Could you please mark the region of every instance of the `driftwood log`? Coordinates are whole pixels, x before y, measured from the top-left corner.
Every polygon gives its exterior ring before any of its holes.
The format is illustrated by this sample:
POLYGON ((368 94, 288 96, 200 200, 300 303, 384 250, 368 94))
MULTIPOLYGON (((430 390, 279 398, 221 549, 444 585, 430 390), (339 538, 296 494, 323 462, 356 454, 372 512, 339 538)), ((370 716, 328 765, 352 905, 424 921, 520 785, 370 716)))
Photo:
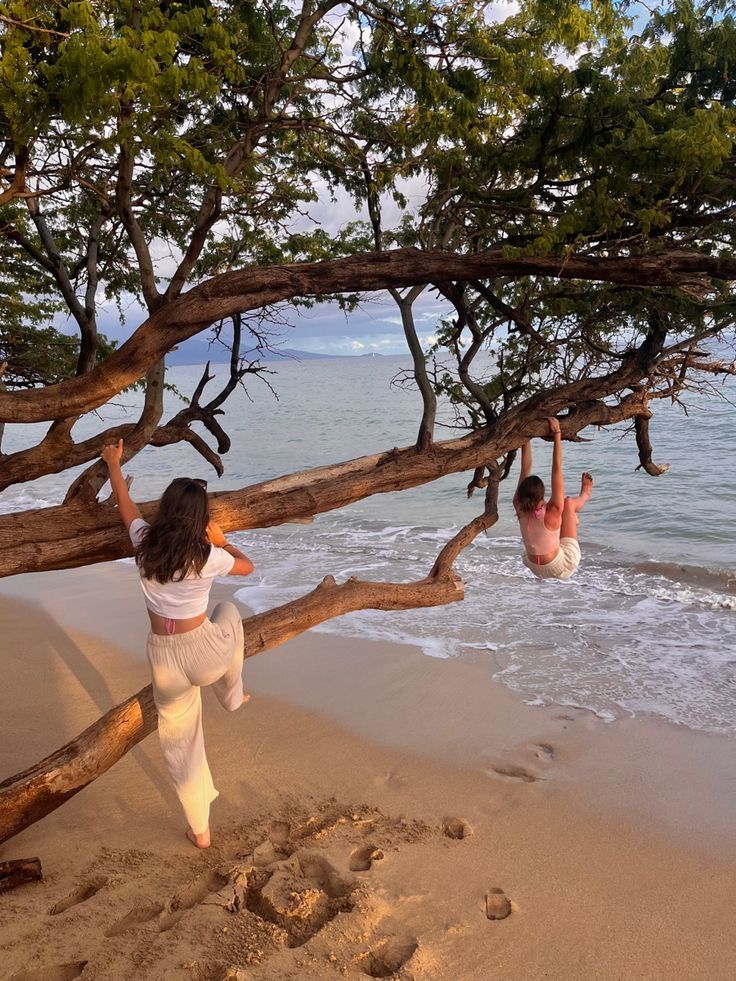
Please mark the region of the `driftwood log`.
POLYGON ((42 869, 40 859, 35 857, 33 858, 12 860, 0 862, 0 893, 8 891, 21 885, 42 878, 42 869))

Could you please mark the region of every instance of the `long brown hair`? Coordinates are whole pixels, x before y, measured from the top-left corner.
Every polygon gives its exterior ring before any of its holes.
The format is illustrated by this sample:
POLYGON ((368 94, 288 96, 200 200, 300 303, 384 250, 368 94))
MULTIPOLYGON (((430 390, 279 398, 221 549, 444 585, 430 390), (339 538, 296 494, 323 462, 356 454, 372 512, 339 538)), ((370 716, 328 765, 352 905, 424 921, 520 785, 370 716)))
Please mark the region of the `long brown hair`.
POLYGON ((211 548, 206 531, 209 520, 209 509, 207 493, 203 484, 188 478, 177 478, 169 484, 161 498, 157 515, 143 534, 136 552, 136 561, 144 577, 163 583, 182 580, 189 572, 199 575, 209 556, 211 548))
POLYGON ((519 484, 516 495, 517 500, 520 510, 529 512, 534 511, 544 498, 545 494, 545 486, 542 480, 536 475, 530 475, 519 484))

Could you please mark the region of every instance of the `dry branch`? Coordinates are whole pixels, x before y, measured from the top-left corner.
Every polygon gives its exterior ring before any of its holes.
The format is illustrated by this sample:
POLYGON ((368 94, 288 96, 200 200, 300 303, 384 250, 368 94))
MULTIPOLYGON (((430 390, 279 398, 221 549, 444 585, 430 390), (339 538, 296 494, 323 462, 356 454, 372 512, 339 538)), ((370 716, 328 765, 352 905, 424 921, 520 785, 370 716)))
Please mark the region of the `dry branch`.
POLYGON ((639 453, 640 464, 636 469, 643 469, 651 476, 660 476, 669 470, 669 464, 658 465, 653 462, 652 455, 653 450, 649 436, 649 423, 651 416, 651 412, 647 412, 634 419, 636 441, 639 453))

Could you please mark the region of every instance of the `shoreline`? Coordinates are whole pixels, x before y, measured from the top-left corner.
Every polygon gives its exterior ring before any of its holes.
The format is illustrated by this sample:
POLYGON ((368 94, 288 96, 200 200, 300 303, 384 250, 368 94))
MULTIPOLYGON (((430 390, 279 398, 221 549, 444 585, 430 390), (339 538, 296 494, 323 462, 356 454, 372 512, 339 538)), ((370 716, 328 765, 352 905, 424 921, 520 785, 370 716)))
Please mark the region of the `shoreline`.
MULTIPOLYGON (((313 633, 245 663, 246 682, 255 697, 244 710, 229 716, 205 698, 206 743, 220 799, 213 805, 214 848, 199 854, 183 840, 183 823, 154 738, 144 741, 92 786, 0 848, 0 859, 40 854, 45 880, 0 896, 2 950, 11 973, 89 960, 80 977, 221 978, 220 966, 235 965, 250 979, 366 977, 367 955, 416 943, 399 976, 421 981, 558 978, 727 978, 736 948, 729 913, 736 898, 732 740, 641 718, 605 724, 586 711, 531 707, 491 678, 488 664, 430 659, 413 648, 313 633), (268 822, 279 815, 301 831, 296 856, 316 852, 351 889, 350 907, 322 926, 304 946, 290 948, 281 929, 251 911, 234 916, 222 907, 228 885, 186 905, 190 885, 245 856, 268 837, 268 822), (505 889, 514 909, 508 920, 493 923, 484 916, 484 894, 496 887, 505 889), (350 855, 368 842, 385 854, 363 873, 350 873, 350 855), (94 894, 52 917, 48 911, 86 883, 94 894), (155 915, 115 932, 131 911, 161 906, 155 915), (441 827, 452 816, 470 833, 461 840, 449 839, 441 827), (162 916, 180 913, 182 921, 161 930, 162 916)), ((0 780, 54 750, 122 698, 146 684, 145 617, 136 584, 123 564, 23 577, 0 584, 0 624, 4 638, 0 780)), ((217 583, 213 599, 230 598, 235 587, 217 583)))

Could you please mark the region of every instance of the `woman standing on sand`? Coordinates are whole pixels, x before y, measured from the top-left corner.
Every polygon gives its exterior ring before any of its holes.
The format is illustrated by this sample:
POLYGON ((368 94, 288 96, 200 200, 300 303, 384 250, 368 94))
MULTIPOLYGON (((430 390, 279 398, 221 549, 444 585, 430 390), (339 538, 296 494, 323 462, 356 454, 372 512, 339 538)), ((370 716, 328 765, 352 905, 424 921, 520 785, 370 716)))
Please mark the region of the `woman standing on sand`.
POLYGON ((578 513, 592 495, 593 479, 589 473, 583 472, 580 493, 577 497, 565 497, 564 486, 560 424, 556 418, 548 418, 549 431, 554 441, 551 481, 552 490, 549 500, 545 502, 545 485, 539 477, 531 474, 532 466, 531 442, 527 442, 522 448, 521 472, 513 501, 525 549, 523 563, 539 578, 567 579, 575 572, 580 562, 581 554, 577 536, 578 513))
POLYGON ((218 576, 251 574, 253 566, 249 558, 227 541, 218 525, 210 521, 206 481, 177 477, 164 491, 157 514, 149 525, 130 496, 120 465, 124 446, 121 438, 117 445, 108 445, 102 451, 121 518, 133 542, 151 628, 148 638, 147 653, 153 676, 153 692, 159 718, 158 730, 164 758, 189 825, 187 836, 199 848, 210 847, 209 806, 217 796, 205 754, 201 714, 201 686, 212 685, 220 704, 233 712, 251 697, 242 691, 243 639, 242 621, 234 603, 218 603, 209 619, 206 612, 212 582, 218 576))

